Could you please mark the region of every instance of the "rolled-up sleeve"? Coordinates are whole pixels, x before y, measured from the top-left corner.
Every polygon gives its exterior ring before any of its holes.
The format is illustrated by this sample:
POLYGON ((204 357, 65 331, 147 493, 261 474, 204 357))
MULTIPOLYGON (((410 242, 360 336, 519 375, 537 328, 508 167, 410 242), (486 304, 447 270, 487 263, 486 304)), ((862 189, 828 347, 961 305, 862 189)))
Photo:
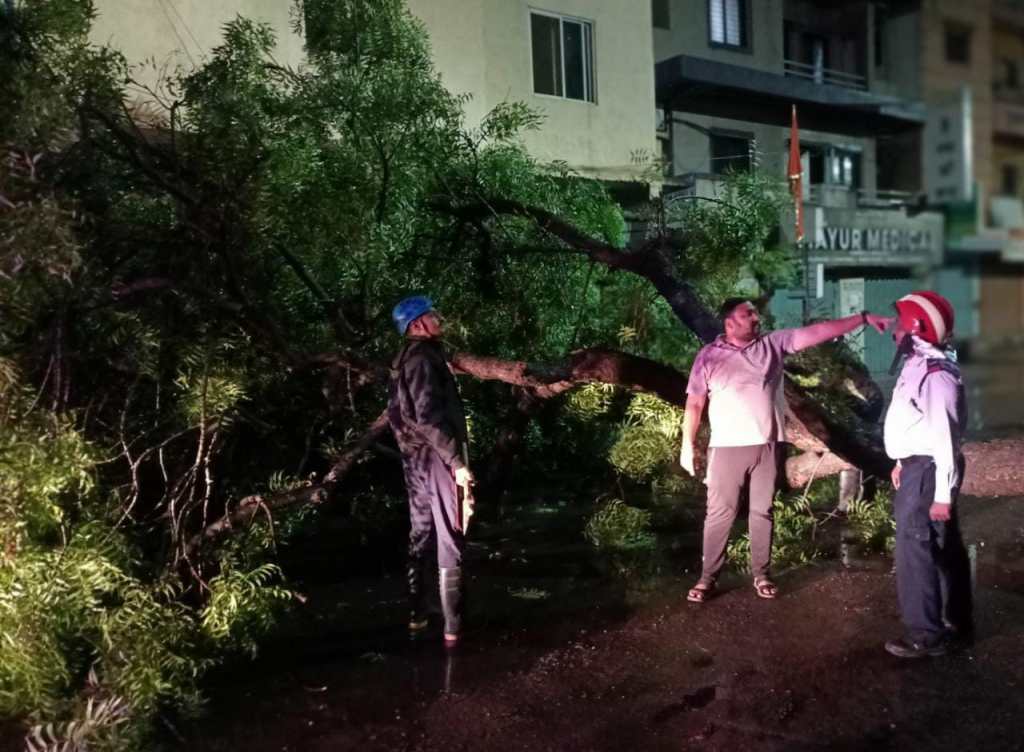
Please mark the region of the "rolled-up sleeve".
POLYGON ((957 458, 961 441, 957 412, 958 383, 954 376, 946 372, 930 373, 924 380, 921 389, 921 399, 924 410, 924 418, 932 444, 932 456, 936 466, 935 503, 946 504, 951 503, 953 489, 957 488, 960 481, 957 464, 957 458))
POLYGON ((699 351, 694 361, 690 371, 686 392, 689 396, 706 396, 709 389, 706 364, 707 358, 707 348, 705 347, 699 351))

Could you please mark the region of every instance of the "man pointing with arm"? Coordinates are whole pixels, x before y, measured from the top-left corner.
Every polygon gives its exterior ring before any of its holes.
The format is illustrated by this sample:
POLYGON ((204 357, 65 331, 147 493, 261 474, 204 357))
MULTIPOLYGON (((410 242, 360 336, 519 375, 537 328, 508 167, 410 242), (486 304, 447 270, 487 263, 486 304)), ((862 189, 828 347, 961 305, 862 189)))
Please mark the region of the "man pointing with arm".
POLYGON ((773 524, 772 507, 779 461, 779 445, 784 439, 783 363, 785 356, 833 339, 866 324, 883 333, 892 320, 866 312, 803 327, 761 334, 758 310, 747 298, 729 298, 719 310, 725 333, 699 351, 691 370, 687 393, 680 464, 689 473, 695 476, 694 443, 703 413, 707 407, 711 431, 706 479, 708 501, 703 540, 702 572, 699 581, 687 594, 688 601, 702 603, 712 593, 725 556, 726 544, 744 486, 748 487, 751 560, 755 590, 760 598, 775 599, 778 589, 769 576, 773 524))

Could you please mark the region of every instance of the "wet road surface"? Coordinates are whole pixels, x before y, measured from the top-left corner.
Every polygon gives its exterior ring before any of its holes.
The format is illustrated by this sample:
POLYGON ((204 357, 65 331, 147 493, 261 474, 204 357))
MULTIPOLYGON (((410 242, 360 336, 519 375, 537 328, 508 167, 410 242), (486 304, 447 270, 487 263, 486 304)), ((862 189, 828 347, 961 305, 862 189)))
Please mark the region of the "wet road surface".
MULTIPOLYGON (((682 541, 625 578, 614 573, 636 562, 595 562, 569 533, 534 547, 514 533, 478 548, 470 616, 473 629, 458 652, 446 654, 436 633, 427 641, 409 642, 402 632, 403 605, 398 581, 343 585, 314 595, 321 608, 337 599, 343 614, 309 616, 306 635, 273 647, 259 662, 214 679, 209 718, 186 730, 187 748, 198 750, 603 750, 1002 749, 1024 749, 1024 499, 965 499, 963 507, 965 538, 978 547, 977 640, 971 649, 942 658, 908 663, 885 654, 882 643, 899 632, 894 580, 885 559, 870 560, 853 570, 833 562, 782 574, 778 601, 759 601, 746 578, 732 577, 720 595, 701 607, 686 603, 683 595, 693 576, 678 576, 696 541, 682 541)), ((520 534, 541 523, 544 510, 518 515, 520 534)))

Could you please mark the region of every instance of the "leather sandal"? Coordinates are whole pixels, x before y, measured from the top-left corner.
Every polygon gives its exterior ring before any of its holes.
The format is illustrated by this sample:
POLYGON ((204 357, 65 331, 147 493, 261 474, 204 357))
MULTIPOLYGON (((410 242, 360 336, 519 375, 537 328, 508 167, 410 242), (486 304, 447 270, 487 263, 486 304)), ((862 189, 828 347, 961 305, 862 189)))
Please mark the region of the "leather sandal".
POLYGON ((754 588, 758 596, 765 599, 775 599, 778 594, 777 586, 768 578, 764 577, 760 577, 754 579, 754 588))
POLYGON ((687 592, 687 601, 695 603, 703 603, 710 598, 716 588, 715 583, 705 583, 699 582, 687 592))

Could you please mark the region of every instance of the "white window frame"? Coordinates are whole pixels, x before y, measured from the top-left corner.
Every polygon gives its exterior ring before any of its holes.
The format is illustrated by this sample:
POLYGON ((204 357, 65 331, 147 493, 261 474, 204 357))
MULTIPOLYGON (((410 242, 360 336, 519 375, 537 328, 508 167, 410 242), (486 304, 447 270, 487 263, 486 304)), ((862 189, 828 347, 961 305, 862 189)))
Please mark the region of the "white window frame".
POLYGON ((592 104, 596 106, 597 102, 594 46, 595 26, 594 21, 583 18, 530 7, 527 14, 527 28, 530 39, 530 53, 531 89, 534 96, 592 104), (531 17, 535 15, 559 19, 559 34, 558 38, 561 66, 562 95, 548 94, 537 92, 534 71, 532 24, 531 17), (583 28, 583 75, 584 99, 566 96, 567 85, 564 40, 564 25, 565 21, 578 24, 583 28))

